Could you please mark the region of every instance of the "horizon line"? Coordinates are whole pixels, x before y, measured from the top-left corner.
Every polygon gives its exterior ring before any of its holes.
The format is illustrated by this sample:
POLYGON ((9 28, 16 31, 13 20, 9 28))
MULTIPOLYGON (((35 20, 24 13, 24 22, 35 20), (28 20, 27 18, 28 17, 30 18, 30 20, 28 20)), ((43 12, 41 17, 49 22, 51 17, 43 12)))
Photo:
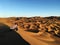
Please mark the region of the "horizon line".
POLYGON ((9 16, 3 17, 4 16, 0 17, 0 18, 4 18, 15 17, 60 17, 60 16, 9 16))

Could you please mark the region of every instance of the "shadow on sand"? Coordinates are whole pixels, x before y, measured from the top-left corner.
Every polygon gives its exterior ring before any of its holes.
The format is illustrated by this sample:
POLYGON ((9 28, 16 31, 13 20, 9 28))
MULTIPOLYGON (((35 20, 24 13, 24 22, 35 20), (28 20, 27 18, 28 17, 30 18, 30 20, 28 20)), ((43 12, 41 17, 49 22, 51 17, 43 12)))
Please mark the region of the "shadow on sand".
POLYGON ((31 45, 23 39, 18 33, 10 29, 10 27, 2 23, 0 23, 0 45, 31 45))

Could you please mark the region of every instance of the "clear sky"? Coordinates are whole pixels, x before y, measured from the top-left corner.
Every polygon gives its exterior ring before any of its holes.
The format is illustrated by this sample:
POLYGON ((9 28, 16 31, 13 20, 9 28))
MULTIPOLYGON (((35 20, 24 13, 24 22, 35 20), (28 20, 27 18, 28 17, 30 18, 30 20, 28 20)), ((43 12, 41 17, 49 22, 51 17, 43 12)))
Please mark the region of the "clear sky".
POLYGON ((4 17, 15 16, 25 16, 23 17, 28 16, 26 17, 33 16, 60 16, 60 0, 0 0, 0 17, 4 17))

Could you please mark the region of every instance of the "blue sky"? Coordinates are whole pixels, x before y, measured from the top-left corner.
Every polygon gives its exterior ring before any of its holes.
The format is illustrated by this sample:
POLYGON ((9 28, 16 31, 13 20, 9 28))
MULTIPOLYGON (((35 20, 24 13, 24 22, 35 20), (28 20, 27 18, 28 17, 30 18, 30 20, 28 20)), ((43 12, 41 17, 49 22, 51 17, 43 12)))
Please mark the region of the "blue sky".
POLYGON ((0 0, 0 17, 4 17, 15 16, 25 16, 23 17, 27 16, 25 17, 36 16, 44 16, 42 17, 47 16, 60 16, 60 0, 0 0))

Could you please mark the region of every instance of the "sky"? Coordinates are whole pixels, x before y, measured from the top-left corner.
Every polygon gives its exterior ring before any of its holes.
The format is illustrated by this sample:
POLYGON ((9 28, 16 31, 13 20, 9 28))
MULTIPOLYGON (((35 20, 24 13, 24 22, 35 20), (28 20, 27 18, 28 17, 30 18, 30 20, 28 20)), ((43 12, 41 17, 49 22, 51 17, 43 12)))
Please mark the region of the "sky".
POLYGON ((0 17, 16 17, 14 16, 19 17, 26 17, 39 16, 43 17, 50 16, 60 16, 60 0, 0 0, 0 17))

